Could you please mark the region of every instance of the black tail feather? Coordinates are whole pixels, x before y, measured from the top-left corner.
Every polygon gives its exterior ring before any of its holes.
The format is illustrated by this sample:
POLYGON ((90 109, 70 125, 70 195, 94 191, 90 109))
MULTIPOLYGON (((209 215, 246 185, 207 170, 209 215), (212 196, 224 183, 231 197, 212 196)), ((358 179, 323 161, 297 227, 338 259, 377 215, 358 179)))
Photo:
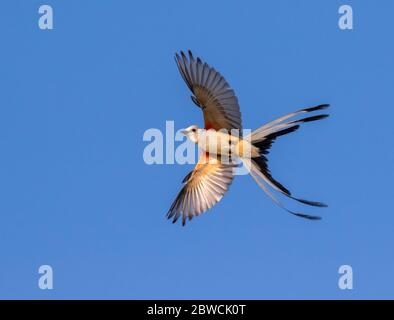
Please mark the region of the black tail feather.
MULTIPOLYGON (((320 120, 328 117, 328 114, 322 114, 320 115, 312 116, 289 122, 289 125, 294 124, 287 128, 269 134, 262 140, 252 144, 258 148, 259 148, 260 153, 259 157, 252 158, 253 162, 256 164, 263 175, 286 196, 296 201, 306 205, 317 207, 327 207, 327 205, 321 202, 307 200, 299 198, 293 197, 290 191, 279 182, 273 178, 268 167, 268 160, 266 156, 264 156, 268 154, 271 147, 276 138, 296 131, 300 126, 298 123, 302 123, 320 120)), ((309 108, 303 109, 301 110, 305 112, 310 112, 324 109, 330 106, 327 104, 324 104, 309 108)), ((307 214, 293 212, 288 210, 291 214, 308 219, 315 220, 320 219, 320 217, 307 215, 307 214)))
POLYGON ((252 160, 259 168, 259 169, 269 181, 273 184, 285 194, 290 197, 291 197, 291 195, 290 191, 286 188, 279 182, 273 178, 268 167, 267 159, 263 154, 261 157, 257 158, 253 158, 252 160))
POLYGON ((323 114, 319 115, 308 117, 298 120, 296 120, 290 123, 303 123, 315 121, 327 118, 330 115, 326 114, 323 114))
POLYGON ((301 213, 289 212, 292 214, 298 217, 304 218, 310 220, 321 220, 321 217, 320 216, 310 215, 301 213))
POLYGON ((311 201, 303 199, 297 198, 290 196, 290 198, 294 200, 309 206, 319 207, 323 208, 324 207, 328 207, 328 205, 324 203, 315 201, 311 201))
POLYGON ((327 108, 331 105, 327 104, 322 104, 317 106, 306 108, 299 111, 302 111, 307 112, 311 112, 319 110, 322 110, 327 108))
POLYGON ((268 154, 273 142, 274 142, 277 137, 288 134, 292 132, 294 132, 301 126, 297 125, 295 125, 288 128, 278 131, 272 133, 266 136, 263 140, 256 142, 253 143, 253 145, 259 148, 262 155, 263 154, 268 154))

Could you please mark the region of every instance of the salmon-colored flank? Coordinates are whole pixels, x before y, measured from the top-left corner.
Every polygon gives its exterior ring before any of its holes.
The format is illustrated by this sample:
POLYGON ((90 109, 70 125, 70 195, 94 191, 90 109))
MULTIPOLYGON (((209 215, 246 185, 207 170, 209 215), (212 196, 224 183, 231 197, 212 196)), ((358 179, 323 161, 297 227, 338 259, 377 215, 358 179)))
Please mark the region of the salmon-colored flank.
POLYGON ((214 129, 213 125, 209 123, 205 123, 205 128, 206 130, 213 129, 214 129))

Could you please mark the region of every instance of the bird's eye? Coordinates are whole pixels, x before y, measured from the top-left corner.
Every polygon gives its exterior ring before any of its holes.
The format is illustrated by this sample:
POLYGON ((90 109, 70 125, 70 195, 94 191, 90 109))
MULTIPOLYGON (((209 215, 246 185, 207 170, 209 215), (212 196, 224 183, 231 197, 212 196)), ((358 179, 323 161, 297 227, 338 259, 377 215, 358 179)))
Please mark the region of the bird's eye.
POLYGON ((193 127, 192 132, 196 132, 196 129, 194 128, 193 127))

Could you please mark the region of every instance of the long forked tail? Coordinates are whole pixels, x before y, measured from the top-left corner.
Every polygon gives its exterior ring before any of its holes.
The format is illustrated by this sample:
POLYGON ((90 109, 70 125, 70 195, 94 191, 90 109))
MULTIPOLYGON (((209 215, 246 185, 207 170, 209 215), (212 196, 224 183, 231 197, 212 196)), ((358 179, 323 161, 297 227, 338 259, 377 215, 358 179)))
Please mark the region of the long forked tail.
POLYGON ((320 110, 328 108, 329 104, 324 104, 314 107, 303 109, 297 111, 283 116, 266 124, 252 132, 249 138, 253 146, 258 148, 259 152, 259 157, 252 157, 250 161, 243 161, 249 170, 251 175, 256 182, 276 204, 291 214, 304 218, 312 220, 319 220, 321 217, 292 211, 286 208, 274 195, 268 187, 269 187, 300 203, 317 207, 327 207, 324 203, 306 200, 294 197, 289 190, 276 180, 272 176, 268 167, 268 160, 266 156, 269 152, 269 150, 276 138, 295 131, 300 127, 300 124, 307 122, 316 121, 328 117, 328 114, 322 114, 289 121, 288 120, 301 114, 320 110))

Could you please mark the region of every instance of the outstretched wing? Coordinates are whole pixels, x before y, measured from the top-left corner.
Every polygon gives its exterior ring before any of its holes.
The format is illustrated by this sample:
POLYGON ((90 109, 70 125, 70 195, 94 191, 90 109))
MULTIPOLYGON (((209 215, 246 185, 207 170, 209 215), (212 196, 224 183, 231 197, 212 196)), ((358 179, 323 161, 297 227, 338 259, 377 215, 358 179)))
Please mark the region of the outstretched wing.
POLYGON ((170 208, 167 214, 168 219, 172 218, 174 224, 182 215, 182 225, 185 225, 187 217, 190 221, 195 216, 197 216, 211 208, 215 204, 220 201, 223 196, 228 189, 233 179, 233 170, 236 165, 230 164, 222 164, 220 159, 213 161, 209 160, 206 154, 202 153, 198 162, 193 171, 188 174, 183 181, 185 184, 177 196, 170 208))
POLYGON ((241 130, 242 126, 241 115, 237 98, 234 92, 222 75, 206 63, 202 62, 200 58, 195 59, 190 50, 188 58, 182 50, 180 54, 176 53, 175 58, 179 70, 184 80, 193 94, 192 99, 195 103, 198 106, 203 110, 205 129, 213 129, 217 130, 224 129, 230 130, 235 129, 241 130))

